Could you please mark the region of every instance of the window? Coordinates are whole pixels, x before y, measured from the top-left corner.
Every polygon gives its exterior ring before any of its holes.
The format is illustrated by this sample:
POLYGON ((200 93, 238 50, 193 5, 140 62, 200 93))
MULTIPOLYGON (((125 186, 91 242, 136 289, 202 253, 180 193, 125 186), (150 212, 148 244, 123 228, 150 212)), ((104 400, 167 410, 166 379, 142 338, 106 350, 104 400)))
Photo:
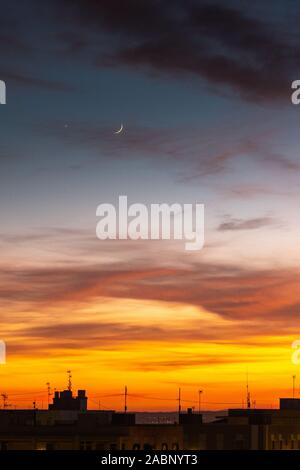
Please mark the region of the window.
POLYGON ((140 450, 140 444, 136 443, 133 445, 133 450, 140 450))
POLYGON ((42 442, 38 442, 36 446, 36 450, 39 451, 46 451, 47 447, 46 443, 42 442))
POLYGON ((93 448, 92 442, 90 441, 80 441, 80 446, 79 444, 80 450, 92 450, 93 448))

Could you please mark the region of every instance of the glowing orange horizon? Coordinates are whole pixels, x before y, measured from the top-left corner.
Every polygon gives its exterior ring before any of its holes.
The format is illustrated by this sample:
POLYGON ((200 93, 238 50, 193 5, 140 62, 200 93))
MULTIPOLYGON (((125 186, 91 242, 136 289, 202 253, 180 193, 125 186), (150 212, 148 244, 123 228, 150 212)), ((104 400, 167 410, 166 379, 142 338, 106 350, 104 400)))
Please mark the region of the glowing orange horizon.
POLYGON ((63 390, 67 384, 67 370, 72 369, 74 391, 83 388, 87 390, 89 408, 123 410, 124 385, 128 387, 128 406, 131 411, 176 411, 178 407, 178 388, 181 387, 182 409, 193 407, 198 410, 198 390, 203 390, 201 397, 201 409, 221 409, 246 406, 246 372, 248 372, 251 395, 256 407, 277 407, 279 396, 292 396, 292 375, 297 373, 297 367, 291 363, 291 343, 295 337, 286 335, 232 337, 238 325, 231 320, 225 320, 213 313, 188 305, 155 301, 105 298, 85 306, 78 307, 69 328, 69 315, 57 325, 57 314, 37 315, 31 325, 30 339, 22 336, 24 325, 11 325, 7 330, 7 364, 0 367, 2 393, 7 393, 12 406, 30 408, 35 400, 39 408, 46 408, 48 400, 46 382, 50 382, 52 389, 63 390), (216 334, 214 339, 208 338, 214 330, 216 334), (100 325, 100 329, 94 333, 96 323, 100 325), (198 328, 200 336, 197 340, 198 328))

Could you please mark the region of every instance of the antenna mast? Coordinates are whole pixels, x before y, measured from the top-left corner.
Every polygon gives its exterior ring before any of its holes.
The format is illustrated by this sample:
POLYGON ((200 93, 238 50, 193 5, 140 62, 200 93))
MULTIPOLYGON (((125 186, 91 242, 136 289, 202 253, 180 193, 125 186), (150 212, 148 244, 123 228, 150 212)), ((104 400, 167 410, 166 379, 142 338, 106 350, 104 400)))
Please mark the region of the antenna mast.
POLYGON ((51 391, 51 387, 49 382, 46 383, 47 387, 47 391, 48 407, 49 407, 50 402, 50 398, 52 394, 51 391))
POLYGON ((296 375, 294 375, 292 376, 293 382, 293 400, 295 397, 295 385, 296 375))
POLYGON ((181 388, 179 388, 178 391, 178 412, 180 415, 181 411, 181 388))
POLYGON ((198 393, 198 409, 200 415, 201 409, 201 396, 203 392, 203 390, 199 390, 198 393))
POLYGON ((247 409, 250 409, 251 407, 251 400, 249 388, 248 377, 248 370, 247 368, 247 372, 246 387, 246 393, 247 391, 246 395, 247 409))
POLYGON ((127 413, 127 396, 128 394, 127 390, 127 386, 125 386, 124 395, 124 412, 127 413))
POLYGON ((69 370, 67 371, 68 375, 68 391, 72 392, 72 379, 71 370, 69 370))

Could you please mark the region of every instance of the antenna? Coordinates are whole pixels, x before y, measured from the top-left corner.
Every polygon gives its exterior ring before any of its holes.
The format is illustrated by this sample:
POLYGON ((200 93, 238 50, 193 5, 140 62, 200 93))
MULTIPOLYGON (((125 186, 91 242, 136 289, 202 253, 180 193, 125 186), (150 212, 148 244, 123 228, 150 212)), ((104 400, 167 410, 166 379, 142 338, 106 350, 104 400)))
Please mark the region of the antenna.
POLYGON ((51 391, 50 383, 48 382, 46 383, 47 387, 47 392, 48 406, 49 408, 50 398, 52 394, 51 391))
POLYGON ((292 376, 293 384, 293 400, 295 397, 295 385, 296 375, 294 375, 292 376))
POLYGON ((178 412, 180 415, 181 411, 181 388, 179 388, 178 391, 178 412))
POLYGON ((203 390, 199 390, 198 393, 198 409, 200 415, 201 409, 201 396, 203 392, 203 390))
POLYGON ((127 394, 128 396, 127 390, 127 386, 125 386, 124 395, 124 411, 126 414, 127 410, 127 394))
POLYGON ((71 378, 72 380, 71 370, 69 370, 67 371, 68 375, 68 391, 72 392, 72 383, 71 378))
POLYGON ((251 400, 249 388, 248 377, 248 369, 247 367, 246 378, 246 395, 247 409, 250 409, 251 407, 251 400))

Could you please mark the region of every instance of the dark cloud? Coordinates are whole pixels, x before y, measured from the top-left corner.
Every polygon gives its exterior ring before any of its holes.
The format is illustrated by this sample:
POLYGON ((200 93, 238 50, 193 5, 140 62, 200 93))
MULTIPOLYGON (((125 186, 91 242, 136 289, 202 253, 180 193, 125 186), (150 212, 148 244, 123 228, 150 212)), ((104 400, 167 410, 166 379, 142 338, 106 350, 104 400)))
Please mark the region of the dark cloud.
POLYGON ((13 6, 13 1, 9 4, 2 2, 1 6, 0 29, 0 50, 1 54, 0 59, 0 63, 10 58, 12 53, 15 58, 26 57, 30 56, 34 49, 27 39, 22 27, 24 24, 24 19, 18 8, 18 15, 13 6))
MULTIPOLYGON (((1 53, 5 54, 14 53, 12 54, 23 55, 30 55, 32 51, 32 48, 24 41, 20 39, 14 35, 1 32, 4 30, 1 30, 0 37, 0 49, 1 53)), ((1 22, 0 24, 0 29, 1 27, 1 22)))
POLYGON ((95 63, 100 66, 126 65, 134 68, 139 67, 171 74, 174 78, 188 74, 205 81, 219 89, 227 88, 247 99, 261 102, 281 98, 287 99, 289 93, 291 74, 296 71, 299 57, 299 39, 289 31, 278 16, 271 21, 266 11, 264 17, 259 17, 238 3, 235 7, 218 3, 189 0, 185 1, 151 0, 140 2, 136 0, 130 0, 125 3, 120 0, 87 1, 83 0, 63 0, 68 12, 68 26, 75 25, 81 28, 84 39, 87 30, 100 34, 106 33, 113 37, 107 48, 99 51, 95 63))
MULTIPOLYGON (((268 9, 249 8, 239 2, 232 2, 226 5, 217 1, 187 0, 127 0, 125 4, 122 0, 67 0, 47 2, 42 6, 35 0, 31 0, 30 35, 24 28, 22 21, 22 8, 17 15, 13 8, 6 7, 3 12, 7 22, 2 21, 0 38, 1 62, 9 62, 9 55, 20 56, 29 55, 38 60, 34 53, 44 51, 52 57, 55 52, 60 60, 62 51, 73 57, 78 56, 99 66, 111 67, 119 65, 143 69, 147 72, 179 78, 185 76, 192 77, 219 93, 226 94, 230 91, 248 100, 259 102, 284 99, 289 102, 290 83, 295 77, 300 51, 300 40, 297 32, 291 31, 282 17, 268 14, 268 9), (45 33, 35 28, 37 24, 45 24, 45 33)), ((69 85, 51 83, 41 78, 30 77, 23 73, 21 65, 20 72, 12 74, 12 79, 25 85, 42 86, 60 90, 69 85)))

